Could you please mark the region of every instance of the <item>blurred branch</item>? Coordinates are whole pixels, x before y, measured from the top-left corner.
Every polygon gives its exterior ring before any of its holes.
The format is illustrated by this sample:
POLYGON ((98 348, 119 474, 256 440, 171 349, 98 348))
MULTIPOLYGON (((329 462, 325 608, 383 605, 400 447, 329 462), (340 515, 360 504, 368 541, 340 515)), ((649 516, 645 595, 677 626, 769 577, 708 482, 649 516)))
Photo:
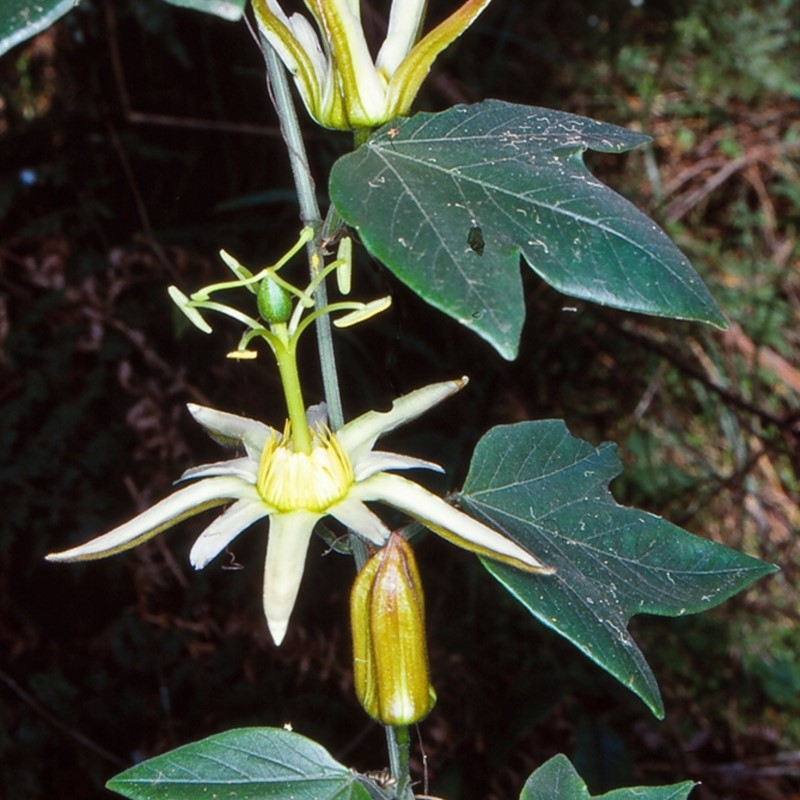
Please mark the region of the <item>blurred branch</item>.
POLYGON ((125 767, 129 766, 128 762, 120 758, 96 743, 80 732, 60 720, 47 710, 31 695, 22 688, 13 678, 0 668, 0 681, 8 687, 10 691, 38 715, 55 728, 82 746, 92 751, 117 767, 125 767))
POLYGON ((105 16, 108 33, 108 42, 113 74, 120 102, 125 119, 132 123, 157 125, 159 126, 208 131, 280 138, 281 132, 278 126, 244 122, 233 122, 137 111, 132 108, 122 60, 119 50, 115 13, 112 1, 108 0, 104 3, 105 16))
POLYGON ((740 156, 731 160, 719 155, 710 156, 695 162, 681 171, 670 180, 664 183, 663 190, 666 197, 675 194, 686 184, 704 174, 711 173, 701 184, 678 195, 667 205, 664 215, 665 219, 672 223, 677 222, 696 206, 725 183, 730 178, 740 172, 746 172, 758 164, 769 164, 777 157, 800 149, 800 142, 792 141, 773 141, 752 146, 740 156))
POLYGON ((656 354, 668 361, 685 374, 701 383, 705 388, 722 398, 728 404, 757 418, 767 425, 774 426, 800 440, 800 411, 794 411, 781 416, 752 403, 740 395, 717 383, 707 376, 701 368, 690 363, 675 353, 669 348, 651 337, 634 330, 628 325, 618 323, 608 315, 603 315, 605 323, 622 336, 632 340, 645 349, 656 354))

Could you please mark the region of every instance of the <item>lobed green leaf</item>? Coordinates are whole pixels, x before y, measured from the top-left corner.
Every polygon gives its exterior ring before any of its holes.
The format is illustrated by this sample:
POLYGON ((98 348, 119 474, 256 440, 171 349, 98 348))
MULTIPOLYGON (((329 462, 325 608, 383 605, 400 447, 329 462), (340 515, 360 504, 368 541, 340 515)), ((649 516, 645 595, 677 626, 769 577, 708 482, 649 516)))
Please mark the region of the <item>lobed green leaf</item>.
POLYGON ((469 106, 457 106, 439 114, 423 113, 385 125, 360 148, 336 162, 330 176, 330 197, 344 220, 357 229, 367 249, 424 300, 478 333, 508 359, 516 357, 525 312, 519 263, 520 255, 545 281, 564 294, 602 304, 653 315, 702 321, 725 327, 724 318, 689 261, 656 224, 629 202, 593 177, 582 160, 585 150, 620 153, 650 141, 640 133, 567 113, 491 100, 469 106))
POLYGON ((485 568, 544 624, 564 636, 591 659, 642 698, 655 715, 662 718, 664 710, 655 677, 627 628, 628 619, 639 613, 676 617, 712 608, 776 568, 768 564, 688 532, 647 512, 617 505, 607 486, 622 469, 613 444, 594 446, 571 435, 561 420, 549 420, 494 427, 478 442, 458 503, 474 516, 516 541, 557 572, 550 576, 531 575, 490 560, 483 560, 485 568))

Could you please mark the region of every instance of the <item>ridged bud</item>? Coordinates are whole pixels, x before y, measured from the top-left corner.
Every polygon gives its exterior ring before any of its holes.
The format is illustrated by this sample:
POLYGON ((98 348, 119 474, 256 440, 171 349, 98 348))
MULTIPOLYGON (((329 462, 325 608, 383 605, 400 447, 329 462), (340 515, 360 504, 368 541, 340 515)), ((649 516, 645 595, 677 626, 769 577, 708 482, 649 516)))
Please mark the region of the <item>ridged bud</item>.
POLYGON ((394 726, 408 725, 424 718, 435 704, 436 696, 430 681, 424 618, 424 599, 421 581, 412 548, 401 534, 393 532, 385 546, 366 563, 355 580, 351 595, 351 615, 354 657, 354 681, 357 697, 367 713, 382 724, 394 726))

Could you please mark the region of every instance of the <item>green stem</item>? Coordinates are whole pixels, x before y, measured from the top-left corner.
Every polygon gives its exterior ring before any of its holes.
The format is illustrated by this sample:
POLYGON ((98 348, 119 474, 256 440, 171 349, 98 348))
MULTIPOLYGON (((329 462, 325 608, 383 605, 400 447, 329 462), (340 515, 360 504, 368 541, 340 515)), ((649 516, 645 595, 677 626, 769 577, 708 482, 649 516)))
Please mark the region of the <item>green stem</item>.
POLYGON ((386 734, 389 753, 391 774, 395 781, 395 797, 399 800, 412 800, 414 796, 410 784, 409 757, 410 741, 409 728, 405 726, 386 726, 386 734))
MULTIPOLYGON (((286 142, 292 171, 300 205, 301 221, 315 230, 314 238, 308 245, 308 256, 312 281, 323 264, 321 241, 322 220, 305 147, 291 94, 289 83, 282 63, 271 45, 262 34, 261 42, 267 69, 268 79, 284 138, 286 142)), ((343 415, 330 318, 324 314, 317 319, 316 326, 317 339, 324 390, 331 429, 336 431, 343 426, 343 415)), ((328 305, 326 285, 322 281, 315 292, 315 305, 318 310, 328 305)))
MULTIPOLYGON (((307 246, 312 281, 324 263, 321 242, 322 221, 304 144, 283 65, 270 44, 262 35, 261 40, 270 84, 284 137, 287 144, 293 174, 298 194, 302 222, 315 230, 314 240, 307 246)), ((321 314, 316 321, 317 339, 325 394, 331 428, 335 431, 343 425, 343 416, 329 314, 321 314)), ((397 781, 396 797, 400 800, 414 798, 410 788, 409 763, 409 733, 407 727, 386 727, 386 733, 392 774, 397 781)), ((362 566, 367 557, 367 546, 356 536, 351 536, 357 567, 362 566)), ((326 286, 323 280, 315 292, 315 306, 318 311, 328 306, 326 286)), ((364 141, 369 132, 356 133, 356 146, 364 141)))
MULTIPOLYGON (((297 367, 296 350, 294 343, 286 343, 273 347, 284 393, 291 427, 292 443, 294 451, 309 454, 312 448, 311 436, 306 416, 305 405, 297 367)), ((285 337, 285 326, 273 326, 273 332, 283 341, 285 337), (283 331, 275 330, 280 327, 284 327, 283 331)))
POLYGON ((356 149, 366 142, 374 130, 371 128, 362 128, 354 130, 354 149, 356 149))

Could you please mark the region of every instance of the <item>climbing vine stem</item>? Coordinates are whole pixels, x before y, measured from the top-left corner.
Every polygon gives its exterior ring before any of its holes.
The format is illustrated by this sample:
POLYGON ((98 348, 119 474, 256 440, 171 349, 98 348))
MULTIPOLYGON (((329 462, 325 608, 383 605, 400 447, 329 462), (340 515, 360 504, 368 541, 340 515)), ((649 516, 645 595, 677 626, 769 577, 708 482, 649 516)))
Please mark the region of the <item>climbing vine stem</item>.
MULTIPOLYGON (((322 219, 316 198, 315 187, 284 67, 271 45, 261 35, 261 43, 266 65, 269 87, 278 114, 283 136, 286 143, 299 201, 301 221, 315 230, 315 236, 307 246, 311 278, 315 278, 323 266, 322 219)), ((317 340, 325 395, 331 429, 335 431, 343 425, 343 413, 334 352, 330 318, 328 314, 320 314, 316 321, 317 340)), ((403 800, 410 795, 408 752, 408 732, 386 727, 391 772, 397 783, 397 797, 403 800)), ((358 537, 350 535, 357 567, 361 567, 366 560, 366 546, 358 537)), ((322 280, 314 294, 316 309, 322 309, 328 305, 326 284, 322 280)))
MULTIPOLYGON (((272 47, 262 35, 260 39, 266 65, 269 88, 278 115, 282 133, 286 144, 299 202, 301 221, 315 230, 315 236, 307 245, 311 280, 315 279, 323 266, 322 219, 316 196, 316 190, 285 70, 282 63, 272 47)), ((329 423, 333 431, 343 426, 343 413, 334 351, 330 318, 328 314, 320 314, 315 324, 325 397, 328 408, 329 423)), ((328 305, 327 288, 323 280, 319 285, 314 295, 316 308, 321 309, 328 305)))

